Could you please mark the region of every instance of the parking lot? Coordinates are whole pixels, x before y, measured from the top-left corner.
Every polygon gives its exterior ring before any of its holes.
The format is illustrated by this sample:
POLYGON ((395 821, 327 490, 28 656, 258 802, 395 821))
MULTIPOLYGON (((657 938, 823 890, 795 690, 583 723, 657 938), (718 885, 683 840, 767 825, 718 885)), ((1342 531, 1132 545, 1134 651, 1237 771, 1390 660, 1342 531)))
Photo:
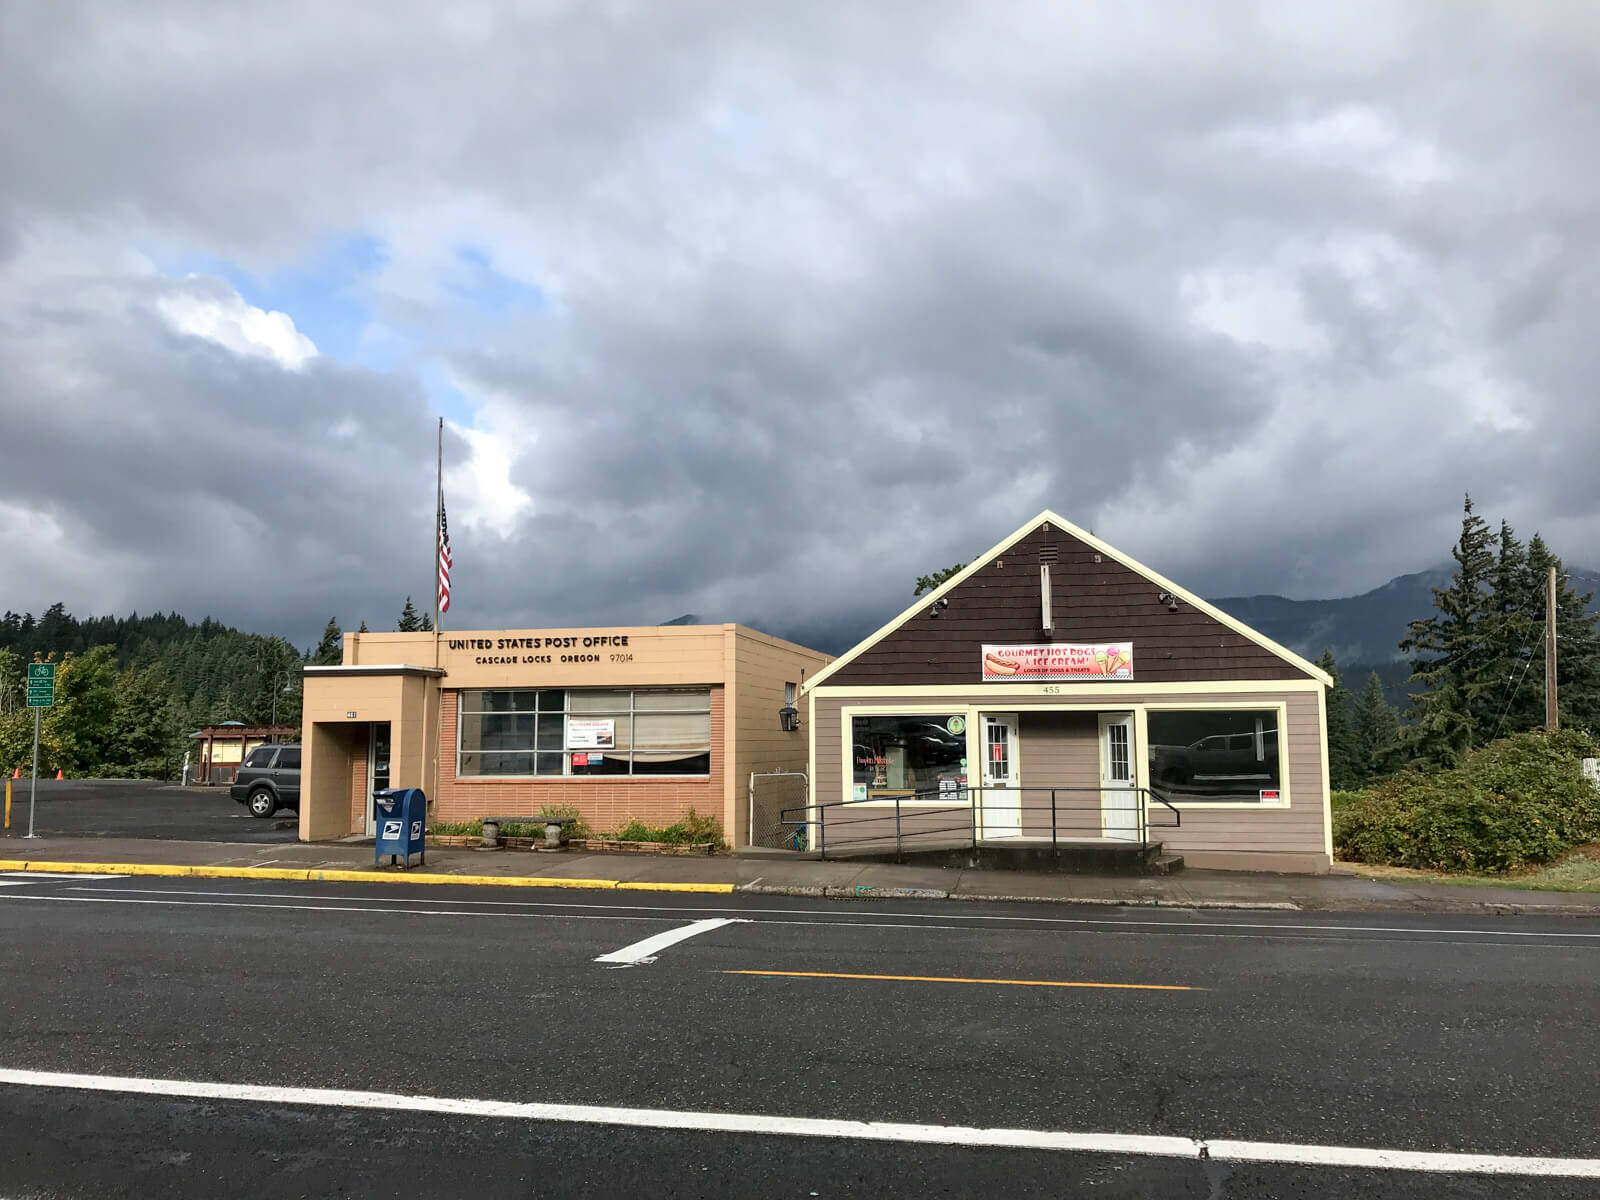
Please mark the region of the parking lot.
MULTIPOLYGON (((184 788, 172 783, 122 780, 39 780, 34 831, 43 836, 104 836, 253 843, 291 842, 297 839, 297 818, 294 810, 284 809, 268 820, 255 819, 230 797, 226 787, 184 788)), ((5 838, 20 839, 28 832, 29 779, 14 780, 10 827, 2 831, 5 838)))

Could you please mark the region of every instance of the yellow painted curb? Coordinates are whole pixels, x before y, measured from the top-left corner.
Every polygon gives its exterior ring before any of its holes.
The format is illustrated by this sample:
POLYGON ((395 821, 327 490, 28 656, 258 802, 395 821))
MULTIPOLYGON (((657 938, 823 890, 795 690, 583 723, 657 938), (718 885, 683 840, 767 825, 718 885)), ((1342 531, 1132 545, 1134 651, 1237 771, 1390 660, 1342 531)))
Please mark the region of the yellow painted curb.
POLYGON ((457 875, 428 872, 389 873, 363 870, 300 868, 246 867, 196 865, 0 860, 0 871, 170 877, 261 879, 296 881, 357 882, 398 882, 420 885, 453 885, 646 891, 730 894, 735 890, 732 883, 621 881, 613 879, 573 877, 457 875))
POLYGON ((0 860, 0 871, 140 876, 380 883, 391 882, 424 885, 471 885, 521 888, 614 889, 621 887, 661 890, 688 890, 731 892, 732 884, 623 884, 614 879, 523 876, 457 875, 424 872, 396 873, 341 869, 242 867, 194 865, 0 860))
POLYGON ((644 891, 731 894, 734 890, 734 884, 730 883, 660 882, 641 881, 637 882, 623 881, 616 884, 616 890, 637 890, 644 891))

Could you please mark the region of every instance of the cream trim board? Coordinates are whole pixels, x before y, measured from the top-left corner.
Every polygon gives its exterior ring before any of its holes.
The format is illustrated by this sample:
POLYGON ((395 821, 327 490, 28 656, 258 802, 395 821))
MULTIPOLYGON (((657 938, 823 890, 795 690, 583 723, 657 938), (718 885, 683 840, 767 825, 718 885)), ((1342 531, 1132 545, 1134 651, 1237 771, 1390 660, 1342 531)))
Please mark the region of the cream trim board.
POLYGON ((1323 817, 1325 849, 1331 864, 1334 856, 1331 822, 1331 812, 1332 808, 1327 713, 1326 705, 1328 692, 1325 688, 1318 695, 1321 761, 1321 779, 1324 799, 1323 808, 1323 817))
POLYGON ((1211 605, 1196 595, 1051 511, 1045 510, 925 597, 920 597, 898 616, 829 664, 808 682, 807 687, 816 686, 955 588, 1043 524, 1052 523, 1062 531, 1133 571, 1307 674, 1311 681, 1331 686, 1331 677, 1314 664, 1211 605))
MULTIPOLYGON (((1099 707, 1119 707, 1124 711, 1140 702, 1117 694, 1118 690, 1140 696, 1202 694, 1265 694, 1322 691, 1324 685, 1313 679, 1300 680, 1258 680, 1141 682, 1137 680, 1117 685, 1117 690, 1089 693, 1081 684, 986 684, 976 681, 970 685, 902 685, 832 686, 819 688, 812 694, 824 697, 860 697, 864 698, 949 696, 966 704, 973 695, 993 696, 996 703, 1012 698, 1031 697, 1065 698, 1092 693, 1099 707)), ((980 703, 989 706, 990 702, 986 699, 980 703)))
MULTIPOLYGON (((1242 812, 1266 811, 1271 812, 1287 810, 1291 807, 1290 773, 1291 765, 1288 749, 1287 722, 1287 703, 1279 701, 1248 704, 1250 710, 1274 709, 1278 715, 1278 751, 1280 799, 1278 803, 1239 803, 1188 801, 1168 797, 1171 804, 1180 811, 1203 810, 1242 812)), ((1239 705, 1226 702, 1195 702, 1191 703, 1154 703, 1142 706, 1146 736, 1140 761, 1147 763, 1151 743, 1148 739, 1148 713, 1152 711, 1185 711, 1211 709, 1228 711, 1239 709, 1239 705)), ((1163 807, 1147 797, 1146 810, 1163 807)), ((1159 783, 1150 782, 1145 785, 1161 790, 1159 783)))
MULTIPOLYGON (((979 761, 981 770, 981 736, 976 738, 980 756, 974 760, 975 728, 978 721, 978 709, 965 705, 897 706, 843 706, 840 711, 841 778, 840 800, 851 803, 852 808, 934 808, 966 807, 942 801, 923 800, 852 801, 854 755, 853 720, 855 716, 875 716, 962 715, 966 723, 968 768, 968 805, 972 792, 972 762, 979 761)), ((813 745, 813 772, 815 776, 815 753, 813 745)))

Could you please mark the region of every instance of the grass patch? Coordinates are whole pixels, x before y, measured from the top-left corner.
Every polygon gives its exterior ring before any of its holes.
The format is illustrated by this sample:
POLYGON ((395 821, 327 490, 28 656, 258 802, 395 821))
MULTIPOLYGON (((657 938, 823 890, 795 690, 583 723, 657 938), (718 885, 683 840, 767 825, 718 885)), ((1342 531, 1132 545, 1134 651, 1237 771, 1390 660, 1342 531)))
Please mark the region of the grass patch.
POLYGON ((1580 847, 1557 862, 1535 869, 1514 873, 1464 874, 1363 863, 1342 863, 1361 877, 1376 880, 1414 881, 1463 886, 1489 886, 1517 890, 1535 890, 1565 892, 1600 893, 1600 843, 1580 847))

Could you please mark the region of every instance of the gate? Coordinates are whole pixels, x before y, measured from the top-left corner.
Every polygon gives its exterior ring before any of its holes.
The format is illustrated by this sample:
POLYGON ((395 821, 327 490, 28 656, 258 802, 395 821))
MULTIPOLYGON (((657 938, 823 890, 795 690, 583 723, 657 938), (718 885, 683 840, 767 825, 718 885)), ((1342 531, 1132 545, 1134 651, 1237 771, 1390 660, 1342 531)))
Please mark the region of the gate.
POLYGON ((809 802, 809 780, 806 771, 751 772, 749 783, 747 814, 748 845, 777 849, 795 849, 796 828, 783 822, 784 810, 804 805, 809 802))

